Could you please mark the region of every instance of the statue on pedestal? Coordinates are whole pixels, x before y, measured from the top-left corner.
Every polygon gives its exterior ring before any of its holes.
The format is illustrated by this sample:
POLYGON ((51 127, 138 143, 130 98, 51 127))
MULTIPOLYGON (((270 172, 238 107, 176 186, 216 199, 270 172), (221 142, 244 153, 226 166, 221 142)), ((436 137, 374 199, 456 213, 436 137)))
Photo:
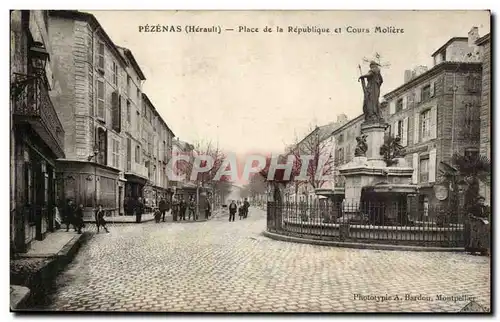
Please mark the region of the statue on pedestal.
POLYGON ((368 149, 368 144, 367 146, 366 139, 367 135, 361 135, 357 137, 356 136, 357 145, 354 153, 355 157, 366 156, 366 153, 368 149))
MULTIPOLYGON (((366 74, 359 77, 358 81, 362 81, 363 93, 364 91, 363 113, 365 118, 365 122, 370 123, 376 123, 378 122, 383 123, 384 121, 381 114, 380 107, 379 99, 380 95, 380 88, 383 82, 383 79, 380 70, 380 65, 374 61, 370 61, 370 71, 366 74), (367 83, 364 81, 367 80, 367 83)), ((361 71, 361 67, 359 66, 359 67, 361 71)))

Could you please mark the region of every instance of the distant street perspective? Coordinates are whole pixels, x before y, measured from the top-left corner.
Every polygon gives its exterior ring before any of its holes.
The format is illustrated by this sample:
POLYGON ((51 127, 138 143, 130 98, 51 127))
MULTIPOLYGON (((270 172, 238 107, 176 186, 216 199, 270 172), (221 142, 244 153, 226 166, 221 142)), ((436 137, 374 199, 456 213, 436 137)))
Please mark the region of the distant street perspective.
POLYGON ((246 312, 422 312, 455 312, 460 310, 474 297, 480 304, 489 306, 489 259, 479 256, 471 256, 461 253, 439 253, 366 250, 326 247, 277 241, 261 236, 266 224, 265 211, 251 206, 248 218, 229 223, 227 211, 207 222, 193 224, 171 223, 157 225, 152 222, 141 225, 116 225, 111 227, 111 233, 94 236, 91 242, 82 248, 74 260, 56 280, 57 291, 49 296, 48 310, 106 311, 246 312), (403 300, 383 300, 376 297, 397 295, 403 300))
POLYGON ((476 312, 491 314, 492 250, 491 75, 491 11, 152 11, 10 10, 10 307, 11 311, 162 312, 317 312, 349 313, 476 312), (354 20, 368 25, 353 27, 354 20))

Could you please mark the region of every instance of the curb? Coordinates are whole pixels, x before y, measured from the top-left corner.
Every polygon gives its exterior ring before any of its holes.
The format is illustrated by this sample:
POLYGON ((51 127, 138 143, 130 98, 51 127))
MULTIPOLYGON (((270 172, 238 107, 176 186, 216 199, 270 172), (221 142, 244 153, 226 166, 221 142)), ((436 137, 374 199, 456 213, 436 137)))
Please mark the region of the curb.
POLYGON ((11 289, 10 296, 10 312, 18 310, 23 309, 25 304, 26 304, 31 292, 30 293, 30 289, 24 286, 16 285, 11 285, 10 288, 11 289))
MULTIPOLYGON (((74 237, 56 254, 47 254, 47 256, 35 256, 38 258, 45 258, 49 261, 45 265, 38 270, 34 272, 30 282, 27 283, 30 285, 21 285, 30 289, 29 296, 24 300, 22 308, 19 304, 15 307, 12 307, 11 310, 20 311, 28 309, 35 304, 39 299, 43 299, 48 291, 53 285, 55 279, 66 267, 74 258, 78 252, 81 246, 91 238, 93 234, 89 232, 85 232, 74 237)), ((21 258, 29 258, 33 256, 21 256, 21 258)))
POLYGON ((394 245, 382 244, 372 244, 348 242, 343 242, 309 239, 289 236, 263 231, 262 234, 271 239, 282 241, 315 245, 324 246, 329 246, 346 248, 363 249, 380 250, 403 251, 426 252, 465 252, 464 248, 427 247, 419 246, 394 245))

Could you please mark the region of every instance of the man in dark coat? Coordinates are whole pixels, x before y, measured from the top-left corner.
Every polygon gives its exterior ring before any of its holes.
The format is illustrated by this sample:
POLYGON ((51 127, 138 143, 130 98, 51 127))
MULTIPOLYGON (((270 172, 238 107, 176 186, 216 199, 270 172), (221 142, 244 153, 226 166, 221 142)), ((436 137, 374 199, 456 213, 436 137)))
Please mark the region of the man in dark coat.
POLYGON ((164 198, 162 198, 159 203, 159 209, 162 215, 162 221, 165 222, 165 214, 167 210, 167 203, 164 198))
POLYGON ((186 214, 187 204, 183 197, 181 197, 180 204, 179 203, 180 215, 180 220, 186 220, 186 214))
POLYGON ((210 216, 211 212, 211 205, 209 201, 209 200, 206 201, 205 213, 205 217, 207 220, 210 216))
POLYGON ((180 207, 179 201, 177 197, 178 196, 175 196, 172 203, 172 211, 173 221, 177 221, 178 219, 179 211, 180 207))
POLYGON ((243 204, 244 210, 244 218, 247 218, 250 205, 250 204, 247 199, 246 197, 243 204))
POLYGON ((140 197, 138 197, 135 209, 136 215, 136 223, 141 223, 142 219, 142 215, 144 211, 144 205, 140 197))
POLYGON ((229 219, 230 223, 232 220, 234 223, 235 219, 235 215, 237 211, 238 207, 234 200, 233 200, 229 206, 229 219))
POLYGON ((81 234, 82 232, 82 227, 83 229, 85 225, 84 224, 83 211, 84 207, 83 204, 80 204, 75 213, 75 220, 74 222, 78 230, 78 234, 81 234))
POLYGON ((72 225, 76 233, 77 229, 77 228, 75 224, 75 207, 73 203, 73 200, 69 199, 68 198, 67 204, 66 208, 65 206, 64 218, 66 225, 66 231, 69 231, 69 226, 72 225))

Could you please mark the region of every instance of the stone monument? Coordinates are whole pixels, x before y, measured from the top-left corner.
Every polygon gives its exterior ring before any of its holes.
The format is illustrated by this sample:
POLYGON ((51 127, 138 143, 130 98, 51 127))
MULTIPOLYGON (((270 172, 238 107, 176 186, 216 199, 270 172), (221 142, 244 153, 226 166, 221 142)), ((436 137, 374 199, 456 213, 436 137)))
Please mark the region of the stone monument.
MULTIPOLYGON (((383 82, 379 64, 374 61, 370 61, 370 70, 367 74, 360 77, 364 95, 363 107, 364 121, 361 125, 361 135, 357 139, 357 145, 355 151, 355 156, 352 161, 340 167, 339 171, 345 178, 345 188, 344 211, 351 219, 358 211, 351 206, 360 202, 362 187, 375 186, 377 191, 386 192, 416 193, 416 186, 411 184, 413 168, 407 166, 401 154, 401 148, 392 154, 395 158, 394 166, 387 165, 381 152, 381 148, 384 144, 385 131, 388 125, 382 117, 379 100, 381 86, 383 82)), ((395 149, 399 147, 395 145, 390 147, 395 149)))

